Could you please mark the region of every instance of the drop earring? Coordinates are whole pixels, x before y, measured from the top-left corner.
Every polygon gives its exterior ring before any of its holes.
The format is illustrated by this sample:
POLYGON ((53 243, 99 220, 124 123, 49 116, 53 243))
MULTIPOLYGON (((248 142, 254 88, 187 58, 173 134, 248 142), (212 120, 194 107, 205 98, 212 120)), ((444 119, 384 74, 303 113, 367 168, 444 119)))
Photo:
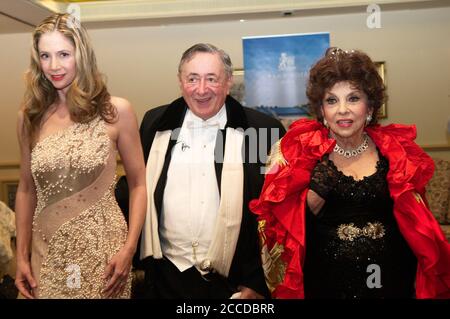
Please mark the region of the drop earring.
POLYGON ((367 127, 369 125, 372 119, 372 115, 370 114, 368 114, 366 118, 366 123, 365 123, 367 127))

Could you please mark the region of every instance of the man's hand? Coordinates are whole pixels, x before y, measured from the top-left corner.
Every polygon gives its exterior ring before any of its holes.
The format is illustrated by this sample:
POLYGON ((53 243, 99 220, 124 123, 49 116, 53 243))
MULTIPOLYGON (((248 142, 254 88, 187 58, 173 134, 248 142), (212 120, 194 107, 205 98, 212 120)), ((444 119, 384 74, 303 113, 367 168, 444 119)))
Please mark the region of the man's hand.
POLYGON ((233 298, 234 299, 264 299, 264 297, 252 289, 244 286, 239 286, 238 289, 240 293, 241 294, 237 297, 233 298))

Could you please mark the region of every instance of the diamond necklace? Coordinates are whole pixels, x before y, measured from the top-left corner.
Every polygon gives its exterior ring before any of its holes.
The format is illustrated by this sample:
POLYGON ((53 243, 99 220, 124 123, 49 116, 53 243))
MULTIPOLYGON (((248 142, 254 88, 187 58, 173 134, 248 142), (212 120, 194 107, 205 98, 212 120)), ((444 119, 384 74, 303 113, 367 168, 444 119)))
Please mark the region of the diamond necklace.
POLYGON ((368 144, 368 135, 364 133, 364 139, 362 143, 356 148, 355 149, 345 150, 336 143, 333 152, 337 153, 339 155, 343 156, 347 158, 355 157, 367 150, 369 145, 368 144))

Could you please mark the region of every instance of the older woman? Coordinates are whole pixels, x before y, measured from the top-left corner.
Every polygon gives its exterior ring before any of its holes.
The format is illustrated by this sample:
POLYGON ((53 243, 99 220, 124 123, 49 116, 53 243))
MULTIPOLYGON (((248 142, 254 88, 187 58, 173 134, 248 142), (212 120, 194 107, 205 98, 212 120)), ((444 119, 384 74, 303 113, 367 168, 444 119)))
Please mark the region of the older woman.
POLYGON ((377 114, 385 99, 385 88, 373 62, 361 51, 344 51, 331 47, 322 59, 317 62, 311 70, 307 93, 311 109, 318 120, 300 120, 291 125, 289 132, 280 141, 272 155, 271 167, 260 198, 251 202, 251 208, 259 217, 266 277, 275 298, 387 298, 404 297, 433 298, 450 296, 450 247, 424 201, 425 185, 432 176, 434 168, 432 159, 412 141, 416 136, 415 127, 395 124, 384 127, 377 125, 377 114))

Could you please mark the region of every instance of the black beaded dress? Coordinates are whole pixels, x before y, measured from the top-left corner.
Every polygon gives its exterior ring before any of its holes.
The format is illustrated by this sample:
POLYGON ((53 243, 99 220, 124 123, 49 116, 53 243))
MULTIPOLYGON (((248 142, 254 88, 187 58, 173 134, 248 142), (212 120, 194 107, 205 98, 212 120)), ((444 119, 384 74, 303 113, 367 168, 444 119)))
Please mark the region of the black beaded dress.
POLYGON ((353 177, 344 175, 327 157, 317 165, 313 173, 310 188, 327 200, 317 216, 307 208, 306 214, 306 253, 304 265, 304 278, 305 298, 328 298, 339 299, 362 298, 413 298, 415 293, 414 286, 417 260, 401 234, 393 214, 393 202, 390 196, 386 178, 389 167, 388 161, 379 153, 380 159, 374 174, 357 181, 353 177))

